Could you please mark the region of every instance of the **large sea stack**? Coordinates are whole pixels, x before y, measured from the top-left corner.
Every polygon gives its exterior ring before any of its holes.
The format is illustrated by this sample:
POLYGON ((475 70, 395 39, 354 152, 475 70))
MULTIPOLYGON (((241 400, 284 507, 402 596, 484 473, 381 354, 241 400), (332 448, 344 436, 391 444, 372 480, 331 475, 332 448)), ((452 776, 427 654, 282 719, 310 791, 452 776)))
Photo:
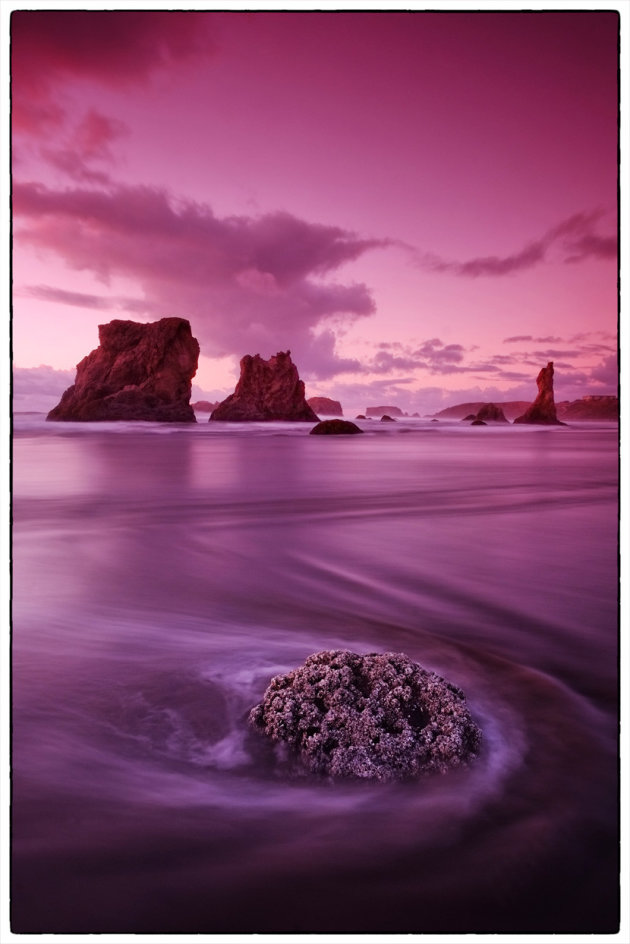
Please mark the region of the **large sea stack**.
POLYGON ((319 419, 306 401, 304 383, 299 378, 297 369, 291 360, 290 351, 278 353, 266 361, 259 355, 245 355, 240 361, 240 377, 234 392, 217 406, 210 416, 210 421, 230 421, 235 422, 258 421, 305 421, 318 423, 319 419))
POLYGON ((173 317, 147 324, 118 320, 99 326, 100 346, 87 355, 77 366, 76 382, 65 391, 59 403, 48 415, 47 420, 70 421, 103 421, 120 420, 172 422, 196 422, 194 411, 190 404, 191 382, 196 372, 200 347, 191 332, 190 322, 182 318, 173 317))
POLYGON ((466 764, 478 755, 481 743, 481 732, 471 717, 464 694, 459 688, 433 672, 426 670, 401 653, 373 653, 361 655, 345 650, 327 650, 309 656, 301 667, 272 679, 261 702, 250 711, 249 720, 254 729, 286 747, 289 773, 307 772, 337 778, 366 779, 382 781, 404 780, 433 772, 441 773, 466 764))
POLYGON ((554 399, 553 382, 554 369, 553 362, 549 362, 546 367, 542 368, 537 377, 538 396, 525 413, 514 420, 514 424, 524 424, 565 425, 557 417, 554 399))

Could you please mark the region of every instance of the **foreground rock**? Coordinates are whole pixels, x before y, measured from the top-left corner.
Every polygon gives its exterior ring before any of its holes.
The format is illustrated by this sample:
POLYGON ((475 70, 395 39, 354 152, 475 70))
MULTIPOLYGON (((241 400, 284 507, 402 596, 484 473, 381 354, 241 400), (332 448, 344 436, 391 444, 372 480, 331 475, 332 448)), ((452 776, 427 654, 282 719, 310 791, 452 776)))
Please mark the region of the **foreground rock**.
POLYGON ((335 435, 358 434, 365 432, 351 421, 333 419, 319 422, 314 428, 310 430, 310 434, 315 435, 335 435))
POLYGON ((262 702, 251 710, 249 720, 252 726, 275 741, 287 745, 290 760, 300 769, 334 777, 370 779, 389 781, 412 778, 430 772, 443 772, 471 761, 480 750, 481 732, 472 719, 461 690, 436 674, 424 669, 400 653, 358 655, 346 650, 330 650, 310 655, 302 666, 285 675, 273 678, 264 695, 262 702))
POLYGON ((312 397, 307 400, 308 404, 315 413, 319 415, 336 416, 343 416, 342 406, 340 402, 326 397, 312 397))
POLYGON ((495 423, 507 423, 508 421, 502 409, 493 403, 487 403, 482 406, 474 417, 474 420, 483 422, 487 424, 488 422, 495 423))
POLYGON ((553 387, 553 377, 554 373, 553 362, 549 362, 546 367, 542 368, 537 377, 538 396, 525 413, 514 420, 514 424, 524 424, 565 425, 557 418, 553 387))
POLYGON ((240 361, 240 377, 234 392, 217 406, 210 416, 210 421, 299 421, 318 422, 319 418, 313 411, 306 401, 304 383, 299 378, 297 369, 291 360, 290 351, 278 353, 266 361, 258 355, 245 355, 240 361))
POLYGON ((167 422, 196 422, 194 411, 190 404, 191 382, 197 370, 199 345, 192 335, 189 321, 179 318, 165 318, 147 325, 118 319, 99 327, 100 346, 87 355, 77 366, 76 382, 64 392, 60 402, 47 416, 47 420, 76 421, 141 420, 167 422))

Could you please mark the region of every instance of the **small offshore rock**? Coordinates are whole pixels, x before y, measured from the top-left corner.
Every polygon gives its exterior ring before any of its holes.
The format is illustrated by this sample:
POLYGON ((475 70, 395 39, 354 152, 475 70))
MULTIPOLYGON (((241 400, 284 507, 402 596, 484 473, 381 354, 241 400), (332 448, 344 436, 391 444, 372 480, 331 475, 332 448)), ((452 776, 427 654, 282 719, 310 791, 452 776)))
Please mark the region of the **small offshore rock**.
POLYGON ((387 414, 383 414, 380 418, 381 422, 397 422, 394 418, 387 414))
POLYGON ((335 778, 370 779, 387 782, 412 778, 433 772, 443 773, 472 761, 479 753, 482 734, 469 712, 464 694, 460 689, 437 674, 423 668, 401 653, 386 652, 361 655, 345 650, 327 650, 310 655, 301 667, 272 679, 260 703, 250 711, 249 722, 255 730, 288 747, 297 773, 306 771, 335 778))
POLYGON ((488 424, 484 421, 480 419, 474 419, 471 424, 471 426, 487 426, 488 424))
POLYGON ((355 424, 350 421, 336 419, 332 419, 320 422, 310 430, 310 434, 315 435, 335 435, 358 434, 365 432, 355 424))
POLYGON ((325 397, 315 397, 308 398, 307 403, 317 415, 338 416, 343 416, 343 410, 340 401, 325 397))
POLYGON ((485 403, 478 411, 474 418, 474 419, 486 422, 501 423, 509 423, 501 407, 496 405, 493 403, 485 403))

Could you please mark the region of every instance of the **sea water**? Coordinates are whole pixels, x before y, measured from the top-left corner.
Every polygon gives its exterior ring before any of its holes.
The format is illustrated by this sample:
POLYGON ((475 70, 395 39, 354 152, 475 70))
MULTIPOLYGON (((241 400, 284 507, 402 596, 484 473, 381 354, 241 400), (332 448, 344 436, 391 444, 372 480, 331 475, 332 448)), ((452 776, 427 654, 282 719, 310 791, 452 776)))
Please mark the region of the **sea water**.
POLYGON ((362 420, 363 436, 312 437, 309 424, 139 423, 46 423, 43 416, 16 416, 13 439, 12 774, 12 930, 18 933, 610 933, 618 924, 618 433, 616 425, 586 424, 561 427, 484 427, 406 419, 390 424, 362 420), (481 755, 469 768, 400 785, 288 778, 246 719, 273 676, 299 666, 310 653, 333 648, 367 652, 399 651, 460 686, 484 735, 481 755))

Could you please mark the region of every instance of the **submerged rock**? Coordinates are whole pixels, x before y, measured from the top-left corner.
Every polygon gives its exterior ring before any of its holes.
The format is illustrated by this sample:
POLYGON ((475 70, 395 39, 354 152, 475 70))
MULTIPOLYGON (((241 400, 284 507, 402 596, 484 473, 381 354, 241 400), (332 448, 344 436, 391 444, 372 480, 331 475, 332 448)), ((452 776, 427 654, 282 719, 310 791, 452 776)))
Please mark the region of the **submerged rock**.
POLYGON ((307 400, 308 404, 315 413, 319 415, 342 416, 343 414, 342 406, 340 402, 326 397, 312 397, 307 400))
POLYGON ((493 403, 487 403, 482 406, 474 417, 474 419, 479 421, 501 423, 509 423, 501 407, 496 405, 493 403))
POLYGON ((555 406, 553 386, 553 377, 554 373, 553 362, 549 362, 546 367, 542 368, 537 377, 538 396, 524 414, 514 419, 514 424, 522 424, 567 425, 558 420, 555 406))
POLYGON ((352 422, 338 419, 333 419, 322 421, 310 430, 310 434, 319 435, 338 435, 362 433, 365 432, 352 422))
POLYGON ((147 324, 118 320, 99 326, 100 346, 87 355, 77 366, 76 382, 64 392, 60 402, 47 416, 47 420, 76 421, 141 420, 168 422, 196 422, 194 411, 190 404, 191 382, 197 370, 199 345, 192 335, 189 322, 181 318, 164 318, 157 322, 147 324))
POLYGON ((329 650, 310 655, 301 667, 271 680, 262 700, 249 714, 250 725, 273 740, 287 745, 293 760, 304 769, 320 775, 388 781, 412 778, 430 772, 444 773, 473 759, 480 749, 481 731, 472 719, 462 690, 434 673, 426 670, 401 653, 359 655, 345 650, 329 650))
POLYGON ((210 416, 210 421, 230 421, 235 422, 258 421, 299 421, 318 422, 319 418, 306 402, 304 383, 299 378, 297 369, 291 360, 290 351, 278 353, 266 361, 258 355, 245 355, 240 362, 240 377, 234 392, 217 406, 210 416))
POLYGON ((471 423, 471 426, 485 426, 489 425, 483 420, 475 418, 471 423))

